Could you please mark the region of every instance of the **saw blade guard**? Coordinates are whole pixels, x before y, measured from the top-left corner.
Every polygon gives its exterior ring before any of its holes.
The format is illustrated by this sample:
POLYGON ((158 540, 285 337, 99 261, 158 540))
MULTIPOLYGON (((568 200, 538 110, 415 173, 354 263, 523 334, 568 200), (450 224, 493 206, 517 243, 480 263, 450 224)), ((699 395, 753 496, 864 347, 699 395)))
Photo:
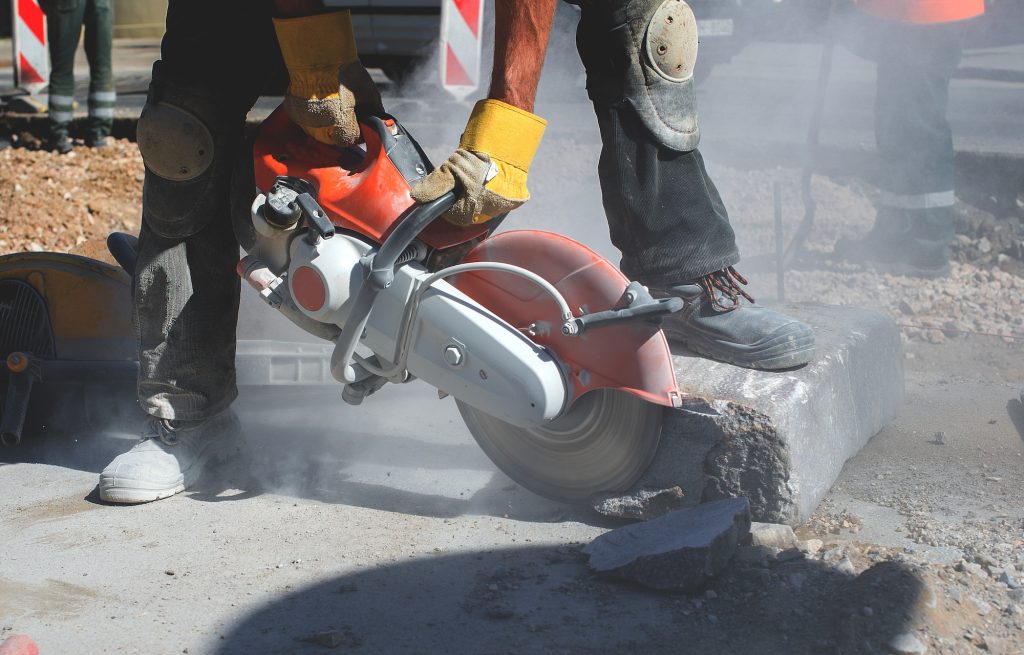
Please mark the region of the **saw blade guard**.
MULTIPOLYGON (((549 294, 530 281, 501 271, 481 270, 462 273, 451 279, 453 285, 508 323, 521 329, 534 341, 552 351, 567 368, 571 404, 588 392, 600 389, 620 389, 654 404, 670 407, 680 406, 681 401, 667 340, 657 324, 643 321, 628 322, 574 335, 566 335, 560 328, 559 307, 549 294)), ((582 244, 562 235, 538 230, 520 230, 497 234, 477 245, 464 259, 464 263, 495 262, 510 264, 530 270, 549 282, 562 294, 574 312, 584 314, 611 309, 622 297, 630 282, 613 264, 582 244)))

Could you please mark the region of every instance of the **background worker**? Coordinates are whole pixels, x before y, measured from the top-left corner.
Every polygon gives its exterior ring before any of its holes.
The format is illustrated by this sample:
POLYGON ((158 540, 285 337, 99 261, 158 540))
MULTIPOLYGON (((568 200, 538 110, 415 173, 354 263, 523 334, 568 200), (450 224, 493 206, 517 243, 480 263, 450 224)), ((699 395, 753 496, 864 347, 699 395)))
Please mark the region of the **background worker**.
POLYGON ((72 150, 69 128, 73 116, 74 94, 74 58, 84 26, 84 46, 89 66, 90 78, 88 102, 88 121, 84 144, 90 147, 104 147, 111 132, 116 97, 112 67, 112 40, 113 18, 112 0, 41 0, 40 4, 47 17, 47 39, 51 63, 48 109, 50 120, 49 144, 51 149, 65 155, 72 150))
MULTIPOLYGON (((234 366, 239 280, 234 272, 238 249, 229 218, 231 169, 242 152, 244 117, 280 64, 272 44, 278 43, 289 78, 284 106, 292 120, 319 141, 345 147, 359 140, 358 114, 383 112, 380 96, 358 59, 349 11, 325 13, 319 3, 306 0, 243 1, 198 4, 171 0, 160 62, 155 63, 148 101, 138 123, 138 142, 146 167, 142 224, 134 285, 135 316, 140 350, 139 404, 153 419, 143 441, 116 459, 100 474, 100 498, 112 502, 145 502, 174 494, 189 486, 209 460, 232 454, 239 425, 228 408, 236 395, 234 366)), ((692 72, 697 50, 696 22, 688 6, 679 0, 583 0, 578 40, 604 144, 598 169, 613 242, 623 251, 622 270, 660 295, 682 296, 687 307, 664 322, 667 333, 705 355, 750 367, 774 369, 806 364, 814 352, 814 336, 806 324, 754 305, 732 265, 740 259, 725 209, 697 149, 699 137, 692 72)), ((458 225, 483 222, 517 207, 528 199, 527 174, 546 124, 532 111, 557 0, 496 0, 494 70, 488 99, 476 104, 455 153, 413 188, 413 196, 424 203, 454 189, 460 198, 444 218, 458 225)))
POLYGON ((943 276, 949 274, 949 246, 955 234, 954 155, 952 136, 947 117, 950 80, 961 59, 964 21, 984 14, 984 0, 855 0, 857 7, 876 24, 869 28, 870 42, 858 49, 877 60, 877 85, 875 109, 875 128, 881 192, 874 227, 861 239, 839 241, 835 253, 852 261, 872 261, 888 272, 929 277, 943 276))

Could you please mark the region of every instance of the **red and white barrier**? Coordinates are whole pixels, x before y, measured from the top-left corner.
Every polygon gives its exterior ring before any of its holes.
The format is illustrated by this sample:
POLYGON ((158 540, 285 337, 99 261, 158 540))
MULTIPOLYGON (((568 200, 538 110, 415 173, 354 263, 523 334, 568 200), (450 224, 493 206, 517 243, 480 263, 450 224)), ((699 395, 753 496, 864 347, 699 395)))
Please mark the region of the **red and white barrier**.
POLYGON ((14 53, 15 85, 31 93, 36 93, 48 84, 49 72, 49 65, 46 36, 46 19, 44 14, 36 0, 12 0, 13 18, 12 40, 14 53))
POLYGON ((461 100, 476 90, 480 83, 481 35, 484 12, 484 0, 443 0, 441 16, 441 81, 444 88, 461 100))

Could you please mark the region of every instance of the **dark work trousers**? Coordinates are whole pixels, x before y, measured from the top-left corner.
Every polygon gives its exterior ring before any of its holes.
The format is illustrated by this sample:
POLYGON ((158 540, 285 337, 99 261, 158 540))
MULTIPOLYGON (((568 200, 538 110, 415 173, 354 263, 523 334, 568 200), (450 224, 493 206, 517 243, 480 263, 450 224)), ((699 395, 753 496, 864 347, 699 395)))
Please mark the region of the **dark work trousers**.
POLYGON ((84 25, 84 44, 90 75, 88 104, 89 110, 89 129, 95 136, 110 135, 116 98, 112 67, 112 35, 113 21, 112 0, 52 0, 45 4, 47 11, 47 37, 51 63, 48 110, 51 124, 51 131, 54 136, 66 135, 72 116, 74 97, 74 59, 84 25))
POLYGON ((879 221, 894 221, 893 232, 909 232, 916 244, 926 249, 944 248, 954 236, 954 154, 952 137, 947 115, 950 79, 960 62, 962 46, 962 23, 927 25, 910 25, 887 22, 880 25, 882 37, 878 42, 877 87, 875 113, 876 140, 880 161, 878 184, 883 192, 879 201, 879 221))
POLYGON ((639 119, 631 99, 623 91, 623 81, 629 70, 628 54, 617 51, 609 34, 620 27, 652 0, 583 0, 575 3, 581 7, 581 19, 577 32, 577 45, 587 72, 587 89, 597 115, 603 146, 599 166, 603 202, 613 244, 622 252, 621 269, 631 278, 650 285, 671 286, 735 264, 740 259, 726 209, 697 149, 682 153, 662 145, 639 119))
POLYGON ((147 169, 143 195, 143 216, 134 284, 134 315, 140 358, 139 399, 143 411, 160 418, 188 420, 207 418, 225 409, 237 395, 234 364, 237 315, 240 287, 235 270, 239 252, 230 217, 230 179, 232 166, 241 153, 245 116, 265 88, 282 90, 285 75, 272 25, 269 1, 241 0, 207 3, 184 0, 170 0, 167 17, 167 26, 147 103, 167 102, 200 117, 214 137, 216 149, 209 176, 198 184, 165 180, 147 169), (169 232, 188 236, 166 237, 169 232))

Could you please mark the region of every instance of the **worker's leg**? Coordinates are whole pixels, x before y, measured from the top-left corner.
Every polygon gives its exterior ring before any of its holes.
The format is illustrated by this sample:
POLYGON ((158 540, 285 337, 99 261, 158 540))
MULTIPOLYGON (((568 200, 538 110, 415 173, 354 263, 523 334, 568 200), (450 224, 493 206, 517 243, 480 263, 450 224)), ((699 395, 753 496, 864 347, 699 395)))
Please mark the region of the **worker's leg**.
POLYGON ((154 418, 141 443, 112 462, 100 475, 100 497, 113 502, 143 502, 169 496, 188 487, 211 459, 233 451, 239 426, 227 408, 236 396, 234 361, 239 281, 234 271, 239 249, 230 222, 230 174, 243 142, 244 120, 273 64, 264 53, 274 42, 267 3, 242 2, 207 5, 171 1, 160 62, 155 65, 148 100, 138 124, 138 142, 146 166, 142 223, 134 284, 134 320, 138 339, 140 371, 138 388, 140 407, 154 418))
POLYGON ((587 87, 597 114, 603 145, 599 169, 604 204, 613 242, 622 252, 622 271, 652 288, 657 295, 674 295, 685 299, 685 308, 665 321, 666 334, 702 354, 740 365, 767 369, 786 368, 806 363, 813 354, 814 338, 808 325, 755 305, 742 288, 746 281, 731 268, 740 259, 725 207, 697 149, 699 137, 692 69, 696 53, 696 25, 689 7, 677 0, 583 0, 577 43, 588 74, 587 87))
POLYGON ((674 284, 731 266, 740 259, 725 207, 697 149, 686 152, 673 151, 658 144, 638 118, 636 112, 627 101, 612 106, 595 104, 603 146, 598 168, 605 210, 613 243, 622 253, 621 269, 630 277, 654 285, 674 284))
POLYGON ((919 256, 944 261, 948 258, 947 249, 955 233, 953 210, 954 199, 953 143, 947 113, 950 78, 959 64, 962 48, 958 26, 949 24, 922 26, 893 26, 891 38, 885 40, 886 50, 879 59, 876 104, 876 138, 881 164, 883 194, 880 199, 880 214, 905 215, 910 228, 913 245, 919 256))
POLYGON ((50 147, 64 154, 72 149, 68 133, 73 114, 74 92, 74 60, 81 33, 86 0, 55 0, 47 14, 47 38, 50 57, 49 108, 50 147))
POLYGON ((106 139, 111 133, 116 96, 112 65, 112 45, 113 15, 112 0, 86 0, 84 45, 90 69, 90 81, 88 101, 89 121, 86 137, 86 146, 99 147, 106 145, 106 139))
POLYGON ((917 26, 887 23, 880 27, 886 36, 879 41, 875 114, 876 143, 879 156, 878 183, 881 190, 875 225, 866 237, 856 240, 844 240, 837 244, 836 251, 848 259, 877 261, 890 271, 926 276, 945 275, 949 270, 949 245, 955 233, 954 202, 953 142, 947 112, 950 79, 959 63, 961 52, 961 25, 955 24, 917 26))

